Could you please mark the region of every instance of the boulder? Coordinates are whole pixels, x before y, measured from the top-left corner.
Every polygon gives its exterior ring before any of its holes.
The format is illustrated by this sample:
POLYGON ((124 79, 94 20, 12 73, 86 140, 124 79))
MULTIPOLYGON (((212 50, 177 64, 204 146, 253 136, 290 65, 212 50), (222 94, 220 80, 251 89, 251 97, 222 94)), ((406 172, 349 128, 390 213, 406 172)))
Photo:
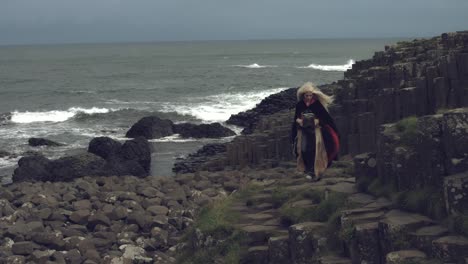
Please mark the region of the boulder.
POLYGON ((120 152, 120 156, 122 160, 126 160, 135 161, 143 168, 146 173, 149 173, 150 169, 151 161, 151 149, 149 144, 147 140, 143 137, 139 137, 132 140, 126 141, 123 145, 120 152))
POLYGON ((99 156, 106 160, 117 156, 122 146, 123 145, 119 142, 108 137, 96 137, 98 138, 93 138, 90 142, 88 148, 88 152, 99 156))
POLYGON ((183 123, 181 124, 174 124, 173 127, 174 133, 180 134, 181 137, 188 138, 219 138, 223 137, 232 136, 236 134, 230 129, 223 126, 219 123, 207 124, 202 124, 198 125, 189 123, 183 123))
POLYGON ((126 134, 126 137, 130 138, 134 138, 142 136, 148 139, 152 139, 164 137, 173 134, 173 122, 167 119, 161 119, 156 116, 147 116, 149 117, 144 117, 134 124, 126 134))
POLYGON ((90 153, 80 154, 80 155, 65 157, 50 162, 47 168, 51 175, 50 181, 70 181, 76 178, 84 176, 92 176, 103 175, 104 173, 105 160, 98 156, 90 153))
POLYGON ((18 162, 18 168, 15 169, 12 178, 13 182, 30 181, 49 181, 52 177, 51 173, 48 171, 48 167, 51 161, 43 156, 41 155, 35 155, 31 156, 22 157, 18 162))
POLYGON ((28 144, 35 147, 38 146, 62 146, 65 144, 58 143, 51 140, 46 139, 42 138, 29 138, 28 140, 28 144))

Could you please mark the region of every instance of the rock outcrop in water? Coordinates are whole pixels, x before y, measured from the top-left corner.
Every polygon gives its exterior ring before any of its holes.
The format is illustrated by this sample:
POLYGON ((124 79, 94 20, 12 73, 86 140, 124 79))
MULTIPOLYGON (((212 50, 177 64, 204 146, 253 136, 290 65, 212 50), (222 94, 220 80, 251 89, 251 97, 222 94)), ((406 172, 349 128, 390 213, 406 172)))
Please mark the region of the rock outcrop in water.
POLYGON ((102 137, 93 139, 90 143, 88 153, 72 156, 64 157, 54 160, 50 160, 39 154, 23 157, 18 162, 18 168, 15 170, 12 178, 13 182, 32 181, 49 181, 53 182, 62 181, 70 181, 76 178, 87 176, 110 175, 132 175, 140 177, 144 177, 149 174, 151 159, 151 153, 149 144, 146 139, 140 137, 132 140, 126 141, 123 145, 109 138, 102 137))
POLYGON ((186 123, 174 124, 171 120, 165 119, 161 119, 156 116, 150 116, 148 117, 144 117, 131 127, 129 131, 126 133, 126 137, 136 137, 141 136, 150 139, 160 138, 175 134, 180 134, 181 137, 186 138, 218 138, 232 136, 236 134, 230 129, 221 125, 220 123, 204 124, 196 124, 186 123))
POLYGON ((54 141, 42 138, 29 138, 28 140, 28 144, 35 147, 38 146, 47 146, 51 147, 58 146, 63 146, 65 145, 54 141))

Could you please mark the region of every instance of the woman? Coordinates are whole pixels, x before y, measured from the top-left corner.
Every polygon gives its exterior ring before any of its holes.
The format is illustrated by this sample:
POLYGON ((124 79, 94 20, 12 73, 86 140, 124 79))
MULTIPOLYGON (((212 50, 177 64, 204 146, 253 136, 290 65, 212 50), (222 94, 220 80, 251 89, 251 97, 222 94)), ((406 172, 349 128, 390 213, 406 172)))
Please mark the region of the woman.
POLYGON ((339 149, 339 136, 338 131, 334 122, 328 111, 328 106, 332 103, 333 98, 323 93, 311 83, 307 82, 297 90, 297 96, 298 103, 296 105, 295 114, 292 129, 292 139, 295 144, 295 152, 297 159, 297 170, 304 172, 316 180, 320 180, 321 174, 331 163, 337 156, 339 149), (313 123, 307 120, 309 116, 313 116, 313 123), (307 124, 312 123, 312 126, 307 124))

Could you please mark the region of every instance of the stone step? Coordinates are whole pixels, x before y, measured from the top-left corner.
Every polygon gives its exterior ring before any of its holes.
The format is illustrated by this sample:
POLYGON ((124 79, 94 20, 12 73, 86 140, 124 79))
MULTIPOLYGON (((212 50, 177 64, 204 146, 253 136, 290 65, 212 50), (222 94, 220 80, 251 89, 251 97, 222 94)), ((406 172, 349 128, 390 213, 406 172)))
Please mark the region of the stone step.
POLYGON ((250 245, 253 245, 266 244, 269 238, 273 236, 282 235, 283 235, 288 231, 281 227, 277 226, 255 225, 237 225, 249 238, 250 245))
POLYGON ((357 187, 356 189, 355 183, 345 182, 340 182, 335 184, 334 184, 326 187, 326 191, 334 192, 338 193, 349 194, 353 194, 358 192, 357 187))
POLYGON ((256 194, 248 199, 248 203, 249 201, 252 205, 256 205, 264 203, 272 203, 273 198, 272 198, 271 194, 256 194))
POLYGON ((342 227, 349 225, 357 224, 362 223, 366 223, 379 220, 380 219, 385 215, 386 211, 379 208, 370 208, 363 207, 359 208, 346 210, 341 211, 341 223, 342 227))
POLYGON ((319 222, 306 222, 302 223, 296 224, 289 227, 289 243, 292 263, 309 263, 309 261, 313 259, 317 259, 321 250, 325 245, 326 241, 325 235, 326 229, 327 224, 319 222))
POLYGON ((270 264, 278 264, 289 263, 290 261, 289 240, 289 234, 285 234, 287 235, 270 237, 268 241, 269 253, 269 258, 270 264))
POLYGON ((428 259, 426 254, 423 252, 417 250, 411 249, 407 250, 403 250, 390 252, 386 255, 386 263, 389 264, 401 264, 406 263, 423 264, 428 263, 428 259))
POLYGON ((372 203, 376 201, 375 197, 371 195, 363 193, 356 193, 347 197, 348 202, 361 206, 364 206, 372 203))
POLYGON ((372 202, 364 207, 369 208, 373 208, 384 209, 388 210, 392 208, 393 208, 393 202, 388 199, 383 197, 379 197, 375 202, 372 202))
POLYGON ((434 221, 423 215, 410 213, 397 210, 391 210, 383 216, 383 217, 379 222, 379 231, 382 253, 386 255, 387 253, 407 248, 410 246, 410 240, 409 233, 422 227, 435 224, 434 221))
POLYGON ((321 257, 320 258, 318 261, 318 264, 352 264, 352 263, 351 259, 337 256, 332 255, 329 255, 321 257))
POLYGON ((269 263, 269 250, 268 246, 263 245, 261 246, 255 246, 248 248, 247 252, 244 258, 242 260, 241 258, 241 263, 254 263, 265 264, 269 263))
POLYGON ((413 247, 426 253, 428 256, 432 257, 436 256, 434 254, 432 242, 433 241, 441 237, 449 234, 449 230, 445 227, 438 225, 432 225, 420 228, 413 232, 410 232, 409 235, 413 247))
POLYGON ((437 239, 432 242, 435 255, 437 258, 442 260, 445 262, 456 262, 468 257, 468 239, 463 236, 445 236, 437 239))
POLYGON ((350 229, 344 229, 347 236, 348 237, 344 238, 353 263, 380 263, 381 253, 380 246, 379 227, 377 222, 369 222, 371 223, 358 224, 353 227, 348 226, 347 228, 352 228, 350 229))

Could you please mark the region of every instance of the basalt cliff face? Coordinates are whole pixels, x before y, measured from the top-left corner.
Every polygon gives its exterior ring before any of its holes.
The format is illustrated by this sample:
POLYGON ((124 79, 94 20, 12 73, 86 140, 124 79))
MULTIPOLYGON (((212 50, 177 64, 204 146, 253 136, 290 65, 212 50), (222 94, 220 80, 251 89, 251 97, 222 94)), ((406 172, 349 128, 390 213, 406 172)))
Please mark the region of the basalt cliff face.
MULTIPOLYGON (((240 243, 250 245, 239 258, 246 263, 387 263, 468 263, 468 31, 444 34, 438 37, 397 43, 374 55, 371 59, 357 62, 346 72, 343 80, 321 87, 326 93, 335 95, 336 100, 330 111, 336 122, 341 136, 341 161, 330 168, 321 183, 305 183, 295 175, 290 134, 295 101, 293 88, 284 92, 282 105, 269 108, 266 99, 257 108, 230 118, 249 125, 245 133, 226 145, 226 152, 207 157, 204 162, 192 168, 199 171, 257 171, 251 183, 269 185, 251 198, 234 197, 235 209, 242 215, 239 228, 248 234, 249 240, 240 243), (323 206, 329 208, 336 200, 336 193, 346 195, 345 203, 332 209, 333 216, 323 217, 323 206), (277 225, 288 229, 270 231, 271 219, 276 217, 281 220, 277 225), (315 194, 301 195, 304 189, 325 193, 323 200, 317 199, 315 194), (330 232, 338 235, 333 238, 329 236, 330 232)), ((198 237, 189 249, 211 248, 202 243, 207 236, 198 228, 198 237)))

